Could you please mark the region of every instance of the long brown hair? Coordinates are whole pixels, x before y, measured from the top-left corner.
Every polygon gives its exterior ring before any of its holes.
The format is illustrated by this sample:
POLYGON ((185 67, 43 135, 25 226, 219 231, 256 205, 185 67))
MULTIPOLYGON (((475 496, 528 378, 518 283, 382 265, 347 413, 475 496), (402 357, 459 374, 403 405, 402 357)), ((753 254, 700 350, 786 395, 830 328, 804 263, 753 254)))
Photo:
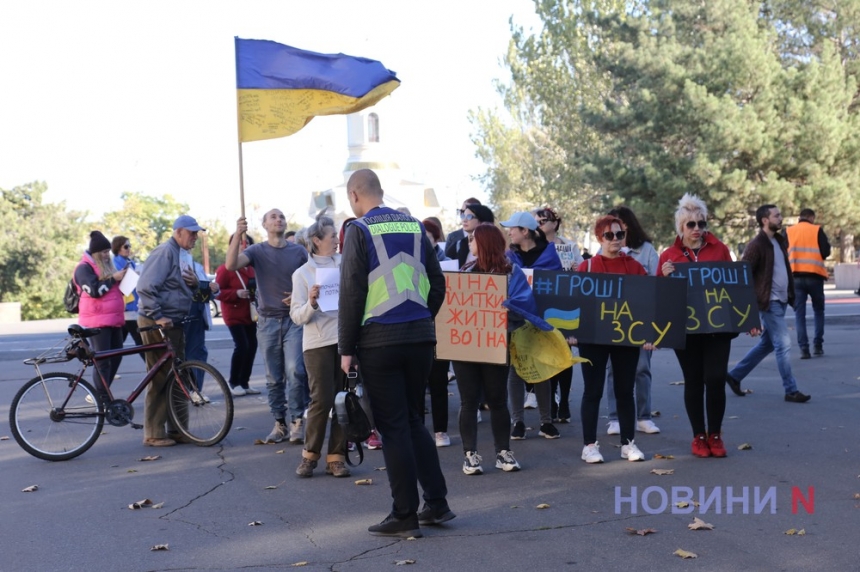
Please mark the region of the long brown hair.
POLYGON ((506 247, 506 240, 500 229, 491 223, 482 223, 476 227, 471 238, 477 245, 477 259, 471 267, 467 266, 463 268, 476 271, 508 274, 512 268, 511 264, 505 255, 506 247))

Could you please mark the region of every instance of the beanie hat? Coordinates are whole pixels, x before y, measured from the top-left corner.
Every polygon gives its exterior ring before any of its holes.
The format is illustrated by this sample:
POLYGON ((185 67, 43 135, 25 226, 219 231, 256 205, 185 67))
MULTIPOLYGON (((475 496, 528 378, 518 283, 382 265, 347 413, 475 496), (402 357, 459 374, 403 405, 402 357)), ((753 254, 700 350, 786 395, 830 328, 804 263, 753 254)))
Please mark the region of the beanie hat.
POLYGON ((106 250, 111 250, 111 243, 100 231, 96 230, 90 233, 90 239, 88 251, 92 254, 106 250))

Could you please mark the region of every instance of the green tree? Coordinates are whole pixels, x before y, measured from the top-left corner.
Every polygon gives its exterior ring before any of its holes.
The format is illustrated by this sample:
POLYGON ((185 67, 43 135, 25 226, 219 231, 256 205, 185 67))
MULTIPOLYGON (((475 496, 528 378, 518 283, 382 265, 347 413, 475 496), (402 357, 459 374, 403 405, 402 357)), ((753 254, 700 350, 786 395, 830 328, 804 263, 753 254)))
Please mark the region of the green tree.
POLYGON ((87 227, 83 221, 83 213, 66 211, 65 204, 43 204, 42 197, 47 188, 45 182, 33 182, 7 190, 0 189, 0 224, 4 230, 0 235, 0 302, 21 302, 23 320, 32 320, 68 316, 63 307, 62 300, 65 287, 72 274, 86 241, 87 227))
POLYGON ((134 192, 125 192, 120 195, 123 202, 123 209, 106 213, 103 218, 103 232, 109 237, 120 235, 129 237, 135 246, 135 254, 143 261, 156 246, 169 238, 173 231, 172 226, 177 217, 188 212, 188 204, 179 202, 170 195, 154 197, 134 192))

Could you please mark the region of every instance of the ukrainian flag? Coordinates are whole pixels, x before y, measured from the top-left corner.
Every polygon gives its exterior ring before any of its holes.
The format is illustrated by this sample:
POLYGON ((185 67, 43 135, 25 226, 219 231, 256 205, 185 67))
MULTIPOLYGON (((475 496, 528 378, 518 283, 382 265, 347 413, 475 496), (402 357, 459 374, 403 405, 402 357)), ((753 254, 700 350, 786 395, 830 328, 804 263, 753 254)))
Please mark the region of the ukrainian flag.
POLYGON ((395 74, 378 61, 341 54, 323 54, 302 50, 267 40, 248 40, 235 37, 237 77, 239 133, 240 141, 244 142, 284 137, 300 131, 314 116, 354 113, 375 104, 398 87, 400 83, 395 74))

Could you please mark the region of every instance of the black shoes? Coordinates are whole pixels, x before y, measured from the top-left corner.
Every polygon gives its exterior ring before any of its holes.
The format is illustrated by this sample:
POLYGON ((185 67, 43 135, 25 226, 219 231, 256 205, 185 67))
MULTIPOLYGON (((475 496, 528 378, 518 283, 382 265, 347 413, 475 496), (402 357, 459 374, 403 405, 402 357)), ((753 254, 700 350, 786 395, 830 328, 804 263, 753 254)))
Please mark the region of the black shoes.
POLYGON ((801 354, 800 359, 804 360, 807 359, 811 359, 811 355, 808 349, 801 349, 801 354))
POLYGON ((785 394, 785 402, 803 403, 808 402, 812 396, 804 394, 799 391, 796 391, 792 393, 785 394))
POLYGON ((726 382, 732 391, 734 393, 738 396, 742 397, 746 395, 745 391, 741 390, 740 381, 727 374, 726 378, 726 382))
POLYGON ((821 346, 815 346, 813 351, 813 355, 817 357, 823 356, 824 354, 823 347, 821 346))
POLYGON ((456 516, 450 509, 447 504, 440 508, 433 509, 426 502, 423 508, 417 515, 418 522, 422 525, 438 525, 451 520, 455 518, 456 516))
POLYGON ((404 519, 399 519, 390 514, 380 523, 369 527, 368 530, 372 535, 406 538, 419 538, 423 536, 420 529, 417 515, 412 515, 404 519))

